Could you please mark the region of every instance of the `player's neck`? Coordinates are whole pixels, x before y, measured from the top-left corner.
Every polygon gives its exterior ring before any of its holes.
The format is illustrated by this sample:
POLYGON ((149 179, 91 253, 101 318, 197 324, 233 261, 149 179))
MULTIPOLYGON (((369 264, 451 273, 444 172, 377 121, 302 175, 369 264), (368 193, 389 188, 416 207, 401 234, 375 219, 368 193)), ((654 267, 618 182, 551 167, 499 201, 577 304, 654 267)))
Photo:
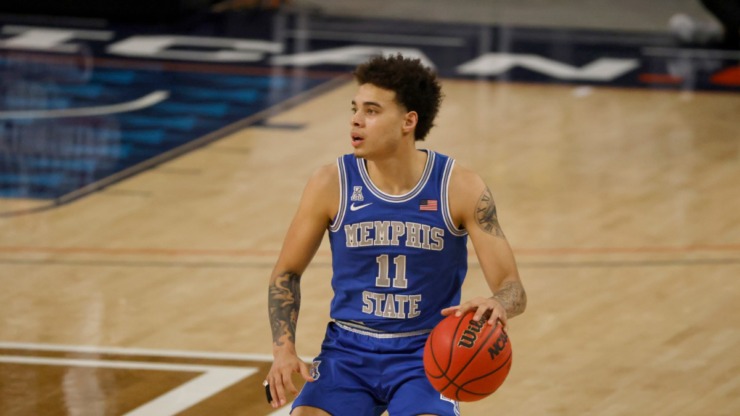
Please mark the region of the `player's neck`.
POLYGON ((367 161, 367 165, 368 173, 373 183, 377 188, 386 193, 392 195, 402 195, 412 190, 418 183, 423 173, 428 157, 428 152, 418 150, 414 148, 409 152, 400 153, 392 157, 370 161, 367 161))

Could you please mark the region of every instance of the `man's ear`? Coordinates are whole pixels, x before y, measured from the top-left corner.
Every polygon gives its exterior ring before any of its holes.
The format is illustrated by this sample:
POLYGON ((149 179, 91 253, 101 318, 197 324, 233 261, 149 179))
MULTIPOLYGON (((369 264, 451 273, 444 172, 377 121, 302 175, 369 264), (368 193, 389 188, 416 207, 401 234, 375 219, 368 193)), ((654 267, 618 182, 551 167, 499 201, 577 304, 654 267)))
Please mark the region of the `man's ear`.
POLYGON ((406 113, 404 120, 403 129, 404 133, 410 133, 414 131, 418 122, 418 113, 414 111, 409 111, 411 112, 406 113))

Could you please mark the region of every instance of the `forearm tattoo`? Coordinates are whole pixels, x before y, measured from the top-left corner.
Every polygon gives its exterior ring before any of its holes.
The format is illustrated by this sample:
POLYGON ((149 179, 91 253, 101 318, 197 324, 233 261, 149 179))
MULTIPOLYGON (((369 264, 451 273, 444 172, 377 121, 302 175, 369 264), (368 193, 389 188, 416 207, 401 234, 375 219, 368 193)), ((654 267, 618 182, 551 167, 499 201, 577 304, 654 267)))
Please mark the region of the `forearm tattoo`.
POLYGON ((295 337, 297 321, 300 307, 300 275, 290 272, 284 272, 278 276, 269 288, 268 308, 273 340, 277 346, 281 346, 285 343, 280 339, 287 335, 287 340, 295 344, 295 337))
POLYGON ((504 234, 499 224, 496 208, 491 192, 487 186, 479 199, 479 200, 475 209, 475 215, 476 221, 482 230, 497 237, 505 238, 504 234))
POLYGON ((493 297, 500 302, 505 309, 508 317, 509 318, 516 316, 522 313, 526 307, 527 301, 527 297, 521 282, 515 281, 508 281, 510 282, 505 282, 500 290, 496 291, 493 297))

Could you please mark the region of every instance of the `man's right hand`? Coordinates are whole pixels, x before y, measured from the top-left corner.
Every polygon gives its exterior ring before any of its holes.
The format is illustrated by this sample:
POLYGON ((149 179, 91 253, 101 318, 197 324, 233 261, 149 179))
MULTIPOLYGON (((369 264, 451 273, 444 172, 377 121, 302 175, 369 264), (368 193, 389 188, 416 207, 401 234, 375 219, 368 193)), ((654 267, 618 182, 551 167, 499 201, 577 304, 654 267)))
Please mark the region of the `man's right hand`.
POLYGON ((273 352, 274 356, 274 360, 265 380, 268 384, 269 389, 272 400, 270 403, 273 408, 277 408, 287 403, 287 393, 297 395, 298 391, 293 382, 292 377, 292 373, 298 373, 308 382, 314 381, 310 374, 309 366, 298 357, 294 348, 285 347, 275 347, 273 352))

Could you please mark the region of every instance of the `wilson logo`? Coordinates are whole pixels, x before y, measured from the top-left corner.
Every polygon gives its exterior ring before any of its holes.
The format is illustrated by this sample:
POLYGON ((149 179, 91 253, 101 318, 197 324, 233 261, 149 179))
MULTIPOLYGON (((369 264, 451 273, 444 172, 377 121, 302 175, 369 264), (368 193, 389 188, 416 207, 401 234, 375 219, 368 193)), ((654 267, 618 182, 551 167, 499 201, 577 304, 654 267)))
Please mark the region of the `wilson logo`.
POLYGON ((486 320, 475 321, 471 319, 468 324, 467 329, 463 332, 457 345, 460 347, 468 348, 472 348, 474 346, 478 336, 486 320))

